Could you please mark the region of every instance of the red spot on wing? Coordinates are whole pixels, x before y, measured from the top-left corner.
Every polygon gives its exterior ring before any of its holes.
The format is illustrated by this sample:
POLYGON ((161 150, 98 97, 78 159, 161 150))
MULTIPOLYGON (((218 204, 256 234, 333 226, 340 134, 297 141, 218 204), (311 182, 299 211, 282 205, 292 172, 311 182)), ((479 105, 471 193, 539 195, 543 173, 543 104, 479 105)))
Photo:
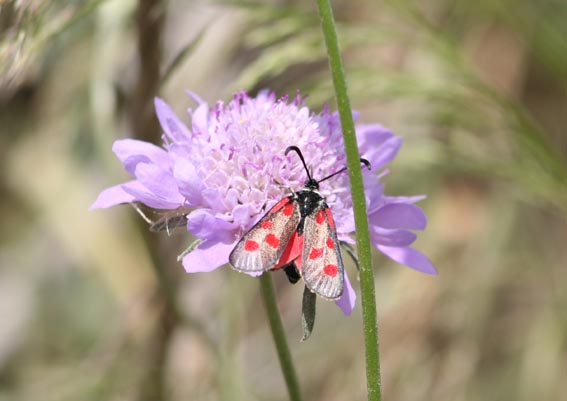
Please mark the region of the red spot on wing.
POLYGON ((310 259, 316 259, 322 257, 324 252, 323 253, 323 248, 312 248, 310 253, 309 256, 310 259))
POLYGON ((324 210, 319 210, 316 216, 316 222, 319 224, 323 224, 325 221, 325 215, 323 211, 324 210))
POLYGON ((263 229, 267 229, 271 228, 273 224, 272 223, 272 222, 268 220, 264 222, 261 225, 261 226, 263 229))
POLYGON ((268 245, 274 248, 278 248, 280 241, 275 235, 270 233, 265 238, 266 243, 268 243, 268 245))
POLYGON ((285 206, 283 210, 283 214, 286 216, 291 216, 293 212, 294 208, 293 202, 292 204, 291 202, 285 206))
POLYGON ((334 243, 331 237, 328 237, 326 241, 327 247, 331 249, 335 248, 334 247, 334 243))
POLYGON ((251 240, 247 240, 244 245, 244 249, 247 251, 252 252, 257 251, 259 248, 259 244, 255 241, 251 240))
POLYGON ((327 216, 328 223, 330 227, 331 230, 335 230, 335 223, 330 209, 326 209, 325 212, 327 216))
POLYGON ((332 264, 327 264, 323 269, 324 273, 329 276, 332 277, 333 277, 337 276, 338 272, 338 268, 336 265, 332 264))

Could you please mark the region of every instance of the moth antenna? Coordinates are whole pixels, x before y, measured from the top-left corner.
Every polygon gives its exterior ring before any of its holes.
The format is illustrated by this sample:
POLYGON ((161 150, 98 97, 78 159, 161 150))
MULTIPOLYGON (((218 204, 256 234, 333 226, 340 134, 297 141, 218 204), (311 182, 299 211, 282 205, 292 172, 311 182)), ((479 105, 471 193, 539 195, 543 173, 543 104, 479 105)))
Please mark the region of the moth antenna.
POLYGON ((307 166, 303 156, 300 150, 297 146, 289 146, 285 151, 284 155, 287 155, 291 150, 295 151, 298 155, 303 165, 309 179, 309 181, 313 181, 312 177, 307 166))
MULTIPOLYGON (((349 167, 344 167, 344 168, 322 179, 318 181, 320 183, 337 175, 347 170, 348 168, 349 167)), ((369 170, 371 170, 371 165, 369 161, 363 158, 360 158, 360 162, 365 165, 368 169, 369 170)))

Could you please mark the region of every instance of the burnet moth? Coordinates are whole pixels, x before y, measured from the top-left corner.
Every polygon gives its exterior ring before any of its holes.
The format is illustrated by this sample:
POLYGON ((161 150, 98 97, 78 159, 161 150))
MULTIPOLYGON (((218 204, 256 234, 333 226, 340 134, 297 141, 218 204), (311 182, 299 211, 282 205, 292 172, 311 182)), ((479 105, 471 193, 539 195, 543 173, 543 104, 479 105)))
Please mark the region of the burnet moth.
MULTIPOLYGON (((295 146, 290 146, 285 150, 285 155, 292 151, 297 153, 305 169, 308 178, 302 190, 295 192, 281 200, 274 206, 243 236, 232 251, 229 257, 230 264, 238 271, 247 273, 268 271, 283 268, 292 283, 297 282, 301 276, 309 290, 328 300, 335 300, 341 297, 344 287, 344 268, 332 213, 324 198, 319 194, 319 184, 347 170, 346 167, 318 181, 312 177, 299 148, 295 146)), ((370 163, 364 159, 359 160, 370 170, 370 163)))

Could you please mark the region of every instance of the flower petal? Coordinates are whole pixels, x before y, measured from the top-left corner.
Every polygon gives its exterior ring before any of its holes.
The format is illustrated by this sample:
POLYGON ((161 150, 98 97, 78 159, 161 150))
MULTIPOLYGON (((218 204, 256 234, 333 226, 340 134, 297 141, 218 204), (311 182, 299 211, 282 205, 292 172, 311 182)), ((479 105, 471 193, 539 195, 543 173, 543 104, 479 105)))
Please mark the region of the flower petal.
POLYGON ((337 300, 335 302, 336 305, 339 306, 345 315, 350 316, 354 308, 356 299, 356 294, 349 280, 346 270, 344 273, 344 290, 342 296, 337 300))
POLYGON ((385 204, 384 199, 384 184, 380 183, 380 182, 377 176, 372 174, 364 174, 363 177, 365 192, 367 203, 367 208, 369 216, 385 204))
POLYGON ((166 151, 163 149, 150 143, 138 140, 130 139, 124 139, 120 140, 117 140, 113 143, 112 150, 123 164, 126 170, 133 175, 137 164, 141 162, 146 163, 152 163, 160 166, 166 170, 169 166, 170 162, 166 151))
POLYGON ((133 196, 135 200, 140 202, 152 208, 159 209, 174 209, 178 208, 181 204, 177 202, 171 202, 167 200, 160 198, 156 194, 152 192, 138 181, 133 181, 122 185, 122 189, 127 193, 133 196))
POLYGON ((182 205, 184 201, 184 197, 180 193, 176 182, 171 172, 164 170, 156 165, 145 163, 140 163, 136 168, 135 175, 139 182, 143 185, 160 199, 178 206, 182 205))
POLYGON ((195 250, 184 256, 182 262, 185 269, 188 273, 205 272, 209 272, 214 270, 223 265, 228 263, 230 253, 236 244, 236 242, 232 243, 224 243, 219 241, 207 240, 198 246, 195 250))
POLYGON ((156 97, 154 100, 155 108, 158 119, 163 130, 170 139, 175 142, 182 142, 190 140, 191 134, 189 130, 181 120, 176 116, 168 105, 160 98, 156 97))
POLYGON ((406 247, 410 245, 417 239, 417 235, 409 231, 403 230, 390 230, 381 228, 376 226, 371 228, 370 234, 372 243, 376 248, 380 245, 395 247, 406 247))
POLYGON ((133 195, 125 191, 123 187, 136 181, 131 181, 131 182, 114 186, 106 189, 101 192, 98 196, 96 200, 88 209, 91 210, 102 208, 108 208, 120 204, 128 203, 133 202, 137 200, 133 195))
POLYGON ((386 203, 415 203, 422 200, 426 199, 428 197, 425 195, 416 195, 414 196, 384 196, 383 198, 386 203))
POLYGON ((201 104, 206 103, 198 94, 190 90, 185 90, 184 92, 190 97, 198 104, 200 105, 201 104))
POLYGON ((397 203, 392 203, 384 206, 373 212, 369 217, 369 221, 371 225, 375 225, 387 229, 402 229, 423 230, 426 226, 427 220, 422 210, 417 206, 411 204, 397 203))
POLYGON ((217 210, 220 209, 222 204, 223 204, 223 200, 218 188, 212 187, 208 187, 210 188, 205 188, 202 192, 202 196, 204 203, 207 207, 214 208, 217 210))
POLYGON ((191 212, 187 217, 187 228, 190 233, 199 238, 218 241, 230 241, 234 237, 232 232, 233 226, 231 223, 216 216, 208 209, 198 209, 191 212))
POLYGON ((352 211, 352 209, 346 210, 343 209, 342 213, 337 213, 333 215, 335 222, 337 232, 339 236, 351 233, 355 231, 355 226, 354 217, 352 211))
POLYGON ((197 108, 192 114, 192 126, 194 134, 206 134, 208 131, 208 123, 209 109, 207 103, 201 103, 197 108))
POLYGON ((337 239, 338 237, 339 241, 344 242, 350 244, 356 244, 356 241, 349 235, 345 233, 339 233, 337 230, 337 239))
POLYGON ((401 146, 403 141, 401 137, 394 137, 387 140, 387 141, 374 151, 370 151, 366 154, 371 164, 374 171, 381 169, 393 160, 397 154, 401 146))
POLYGON ((383 143, 394 136, 392 131, 381 125, 377 124, 358 124, 355 128, 357 139, 358 144, 361 151, 369 150, 371 149, 380 147, 383 143))
POLYGON ((202 193, 204 186, 202 179, 198 174, 193 164, 189 160, 182 158, 176 158, 173 168, 173 176, 175 179, 179 188, 179 192, 184 196, 189 206, 199 206, 203 203, 202 193))
POLYGON ((438 273, 430 260, 417 250, 407 247, 398 247, 378 246, 378 249, 387 256, 398 263, 402 264, 426 274, 436 275, 438 273))
MULTIPOLYGON (((251 207, 248 205, 238 205, 234 207, 232 214, 233 218, 233 223, 232 223, 235 228, 242 228, 249 229, 255 221, 252 220, 250 216, 251 214, 251 207)), ((256 216, 259 217, 261 216, 256 216)))

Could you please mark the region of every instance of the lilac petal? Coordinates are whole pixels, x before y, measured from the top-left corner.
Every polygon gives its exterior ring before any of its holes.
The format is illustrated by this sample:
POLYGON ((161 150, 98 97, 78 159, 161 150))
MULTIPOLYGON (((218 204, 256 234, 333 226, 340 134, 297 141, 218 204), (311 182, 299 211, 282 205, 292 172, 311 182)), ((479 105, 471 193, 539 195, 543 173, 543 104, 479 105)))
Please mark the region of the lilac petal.
POLYGON ((354 217, 351 210, 345 213, 338 214, 334 216, 337 233, 350 233, 355 231, 354 217))
POLYGON ((371 174, 364 174, 363 177, 365 191, 367 203, 368 214, 371 215, 373 211, 377 210, 384 205, 384 186, 375 175, 371 174))
POLYGON ((339 241, 344 242, 350 244, 356 244, 356 241, 350 237, 351 236, 345 233, 341 233, 337 231, 337 237, 339 241))
POLYGON ((389 230, 378 227, 373 227, 370 234, 372 243, 376 248, 380 245, 395 247, 406 247, 410 245, 417 239, 417 235, 409 231, 403 230, 389 230))
POLYGON ((197 134, 203 134, 207 133, 208 129, 208 123, 209 109, 207 103, 201 103, 197 108, 192 114, 192 124, 193 132, 197 134))
POLYGON ((225 206, 225 199, 224 195, 220 192, 218 188, 212 187, 208 187, 210 188, 205 188, 202 192, 203 203, 207 206, 216 211, 221 211, 226 210, 224 206, 225 206))
POLYGON ((407 247, 390 247, 381 245, 377 248, 387 256, 398 263, 402 264, 426 274, 436 275, 438 273, 430 260, 417 250, 407 247))
POLYGON ((134 197, 136 201, 138 201, 152 208, 159 209, 175 209, 179 207, 180 203, 167 200, 159 197, 138 181, 133 181, 122 185, 123 190, 134 197))
POLYGON ((106 189, 101 192, 98 196, 95 202, 90 206, 89 210, 92 210, 100 208, 108 208, 120 204, 133 202, 137 200, 134 196, 124 190, 124 186, 136 181, 131 181, 131 182, 114 186, 106 189))
POLYGON ((421 230, 425 229, 427 221, 422 209, 414 205, 401 203, 392 203, 384 206, 373 212, 369 217, 370 224, 388 229, 404 229, 421 230))
POLYGON ((389 139, 382 145, 373 152, 371 150, 367 156, 370 162, 374 171, 381 169, 393 160, 397 154, 401 146, 403 141, 401 137, 394 137, 389 139))
POLYGON ((198 209, 191 212, 187 217, 187 228, 190 233, 199 238, 210 240, 223 241, 229 240, 232 236, 233 225, 231 223, 216 216, 208 209, 198 209))
POLYGON ((167 152, 163 149, 150 143, 138 140, 130 139, 123 139, 121 140, 116 140, 112 146, 112 150, 123 164, 126 170, 133 175, 137 164, 141 162, 146 163, 150 162, 167 169, 170 163, 168 157, 167 152))
POLYGON ((185 90, 186 95, 187 95, 193 99, 196 103, 200 105, 206 102, 199 96, 199 95, 194 92, 190 90, 185 90))
POLYGON ((415 203, 422 200, 426 199, 428 197, 425 195, 417 195, 415 196, 384 196, 383 198, 386 203, 415 203))
POLYGON ((186 198, 188 205, 193 207, 201 205, 203 200, 202 193, 204 186, 201 178, 198 174, 193 164, 188 160, 180 158, 175 161, 173 168, 173 175, 179 187, 179 192, 186 198))
POLYGON ((188 273, 205 272, 210 272, 223 265, 228 263, 230 253, 236 244, 236 242, 232 243, 225 243, 218 241, 210 240, 206 240, 190 253, 184 256, 182 262, 185 269, 188 273))
POLYGON ((179 142, 188 141, 191 137, 191 133, 182 121, 176 116, 168 105, 160 98, 156 97, 154 101, 157 116, 163 130, 172 141, 179 142))
POLYGON ((203 201, 204 199, 205 204, 211 206, 215 206, 221 204, 222 200, 222 198, 217 188, 205 188, 202 193, 203 201))
MULTIPOLYGON (((233 210, 232 214, 233 220, 233 226, 236 228, 243 228, 247 229, 251 228, 252 224, 256 222, 251 219, 251 206, 247 205, 237 205, 233 210)), ((262 216, 258 216, 259 218, 262 216)))
POLYGON ((142 163, 136 167, 135 175, 139 182, 159 198, 172 203, 182 204, 184 200, 183 196, 179 192, 177 184, 171 173, 155 165, 142 163))
POLYGON ((360 124, 355 127, 357 139, 359 146, 360 150, 367 150, 380 147, 383 143, 394 136, 392 132, 388 129, 380 125, 376 124, 360 124))
POLYGON ((354 308, 356 299, 356 294, 349 280, 346 270, 344 273, 344 290, 342 296, 337 300, 335 302, 336 305, 339 306, 345 315, 350 316, 354 308))

